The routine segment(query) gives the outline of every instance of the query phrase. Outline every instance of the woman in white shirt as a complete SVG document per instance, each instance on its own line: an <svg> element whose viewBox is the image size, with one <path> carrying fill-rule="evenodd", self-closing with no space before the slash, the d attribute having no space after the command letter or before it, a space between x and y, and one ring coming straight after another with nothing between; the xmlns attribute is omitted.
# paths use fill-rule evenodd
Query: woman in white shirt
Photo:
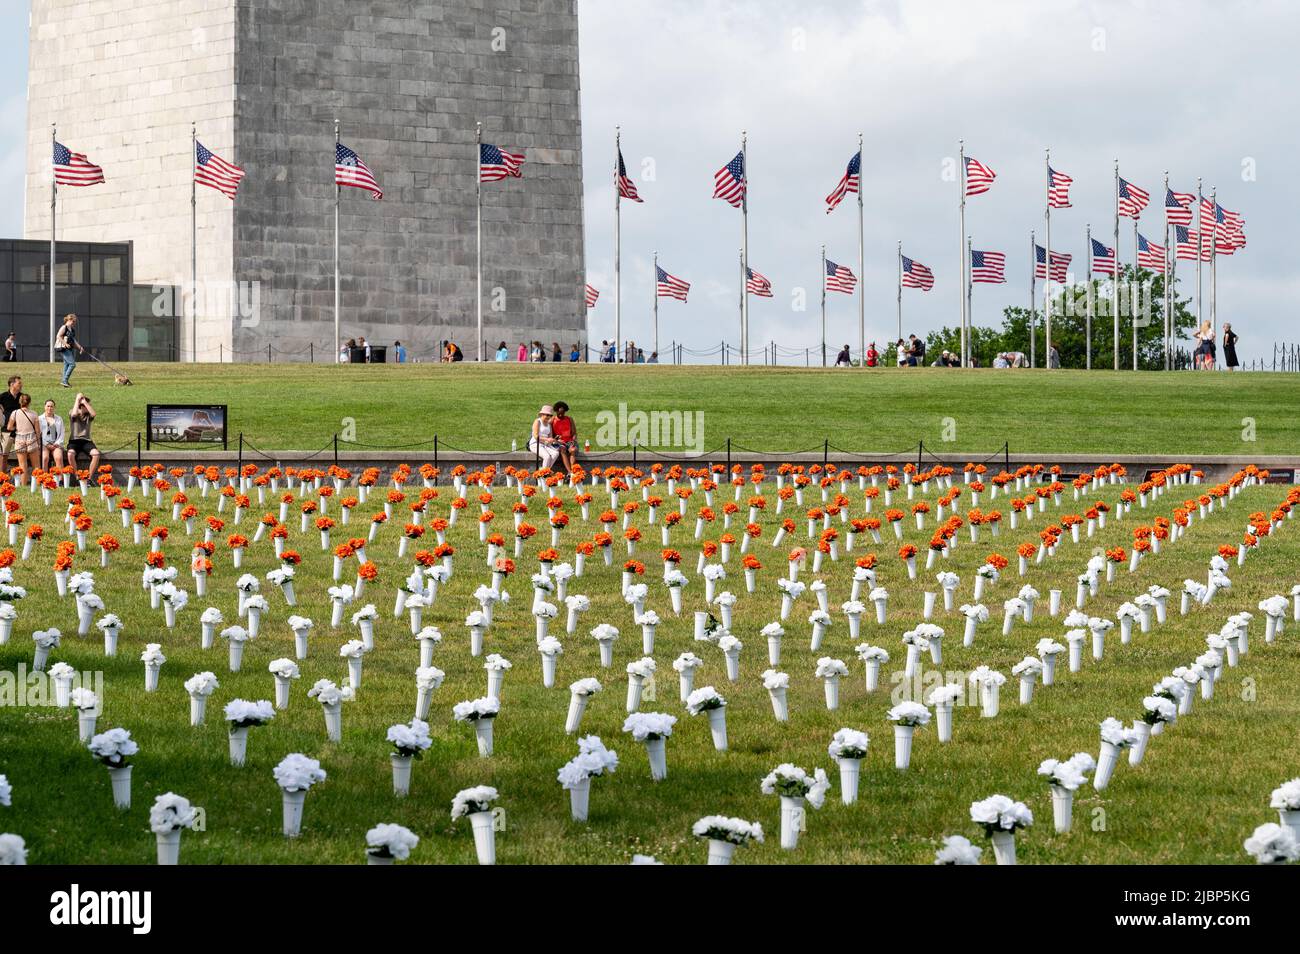
<svg viewBox="0 0 1300 954"><path fill-rule="evenodd" d="M46 400L44 407L44 413L37 419L42 437L41 467L47 471L53 466L60 467L64 466L64 451L63 447L65 435L64 423L61 417L55 412L56 405L53 400Z"/></svg>
<svg viewBox="0 0 1300 954"><path fill-rule="evenodd" d="M553 467L560 454L561 444L553 437L552 422L554 411L550 404L541 407L537 418L533 423L528 449L537 454L540 468L549 469Z"/></svg>

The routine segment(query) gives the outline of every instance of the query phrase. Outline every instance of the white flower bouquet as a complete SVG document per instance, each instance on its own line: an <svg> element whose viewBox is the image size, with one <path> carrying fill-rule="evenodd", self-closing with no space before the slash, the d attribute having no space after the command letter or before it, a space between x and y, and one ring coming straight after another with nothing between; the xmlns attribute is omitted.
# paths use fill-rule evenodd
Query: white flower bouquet
<svg viewBox="0 0 1300 954"><path fill-rule="evenodd" d="M590 697L602 689L601 685L597 679L588 677L576 681L570 685L570 703L566 721L565 730L566 734L573 734L577 732L584 712Z"/></svg>
<svg viewBox="0 0 1300 954"><path fill-rule="evenodd" d="M829 779L823 769L818 768L811 775L805 770L790 763L782 763L763 778L760 785L761 793L768 795L777 794L781 800L781 848L792 851L797 846L798 836L804 825L805 817L804 802L819 810L824 803L826 794L830 787Z"/></svg>
<svg viewBox="0 0 1300 954"><path fill-rule="evenodd" d="M1125 726L1116 719L1108 717L1100 724L1101 740L1101 747L1093 782L1094 789L1100 791L1107 787L1118 760L1119 752L1134 746L1138 740L1137 730Z"/></svg>
<svg viewBox="0 0 1300 954"><path fill-rule="evenodd" d="M709 842L708 865L721 865L730 864L736 847L744 845L751 841L761 842L765 839L762 827L759 823L738 818L718 815L711 815L700 818L692 825L692 834Z"/></svg>
<svg viewBox="0 0 1300 954"><path fill-rule="evenodd" d="M1002 673L982 664L968 674L968 681L979 688L983 718L990 718L996 717L999 711L999 700L1000 688L1006 681L1006 677Z"/></svg>
<svg viewBox="0 0 1300 954"><path fill-rule="evenodd" d="M607 749L599 737L592 735L578 739L579 754L559 769L556 777L563 789L570 792L571 814L574 821L583 822L587 820L589 808L590 780L595 777L613 773L618 765L618 753Z"/></svg>
<svg viewBox="0 0 1300 954"><path fill-rule="evenodd" d="M109 771L115 807L121 809L129 809L131 805L131 769L130 758L139 752L139 747L125 728L115 728L93 736L86 745L88 749Z"/></svg>
<svg viewBox="0 0 1300 954"><path fill-rule="evenodd" d="M318 761L300 753L290 753L273 770L273 775L282 792L283 830L286 837L296 837L300 834L305 797L309 789L316 784L325 780L327 775Z"/></svg>
<svg viewBox="0 0 1300 954"><path fill-rule="evenodd" d="M1037 773L1047 779L1052 799L1054 825L1056 833L1065 833L1071 830L1074 792L1086 783L1088 774L1096 769L1096 763L1089 753L1079 752L1067 760L1047 759L1040 763Z"/></svg>
<svg viewBox="0 0 1300 954"><path fill-rule="evenodd" d="M229 730L229 751L231 764L236 767L245 765L248 733L251 727L266 725L274 716L274 709L270 701L264 700L253 702L241 699L235 699L224 706L224 714Z"/></svg>
<svg viewBox="0 0 1300 954"><path fill-rule="evenodd" d="M268 671L275 677L275 708L281 710L287 709L289 702L289 692L291 681L300 678L301 673L299 667L295 661L287 658L279 658L268 664Z"/></svg>
<svg viewBox="0 0 1300 954"><path fill-rule="evenodd" d="M473 830L478 861L482 865L494 865L496 859L494 813L493 803L499 799L498 790L490 786L476 786L458 792L453 798L451 810L451 817L453 821L466 817L470 819Z"/></svg>
<svg viewBox="0 0 1300 954"><path fill-rule="evenodd" d="M927 700L928 704L934 707L934 711L938 740L942 743L950 742L952 738L954 709L957 703L965 697L965 691L961 685L950 683L935 687L929 694Z"/></svg>
<svg viewBox="0 0 1300 954"><path fill-rule="evenodd" d="M646 747L652 779L658 782L666 777L666 760L665 741L671 736L677 719L669 714L649 712L638 712L628 715L623 724L623 731L631 735L635 741L642 742Z"/></svg>
<svg viewBox="0 0 1300 954"><path fill-rule="evenodd" d="M890 657L887 650L867 643L862 643L854 647L858 657L865 665L865 685L868 692L875 692L879 685L879 674L881 665L888 662Z"/></svg>
<svg viewBox="0 0 1300 954"><path fill-rule="evenodd" d="M479 754L482 758L492 756L494 741L493 737L494 723L500 709L499 699L489 696L460 702L453 707L453 716L456 721L471 723L474 727Z"/></svg>
<svg viewBox="0 0 1300 954"><path fill-rule="evenodd" d="M187 798L172 792L168 792L157 796L151 808L149 816L150 826L156 837L157 847L157 864L162 865L177 865L179 861L179 846L181 833L184 829L191 828L197 823L198 814Z"/></svg>
<svg viewBox="0 0 1300 954"><path fill-rule="evenodd" d="M997 865L1016 865L1016 856L1014 835L1017 830L1031 826L1033 822L1033 814L1023 802L1014 801L1007 796L996 794L984 799L973 802L970 807L971 820L982 827L993 843Z"/></svg>
<svg viewBox="0 0 1300 954"><path fill-rule="evenodd" d="M969 865L978 865L983 849L973 844L966 838L960 835L953 835L945 838L941 847L936 852L934 864L944 866Z"/></svg>
<svg viewBox="0 0 1300 954"><path fill-rule="evenodd" d="M1013 666L1011 671L1019 680L1019 703L1026 706L1031 702L1035 683L1043 670L1043 664L1037 656L1026 656L1018 663Z"/></svg>
<svg viewBox="0 0 1300 954"><path fill-rule="evenodd" d="M315 699L321 704L326 724L328 739L335 742L341 741L341 703L354 699L355 691L351 685L346 685L340 688L332 680L320 679L308 691L308 697Z"/></svg>
<svg viewBox="0 0 1300 954"><path fill-rule="evenodd" d="M869 740L867 733L849 728L841 728L835 732L828 747L828 754L837 761L840 770L841 796L843 804L848 805L854 804L858 798L860 779L861 762L867 755Z"/></svg>
<svg viewBox="0 0 1300 954"><path fill-rule="evenodd" d="M927 707L919 703L911 701L903 701L888 710L887 718L894 723L895 747L895 767L899 770L905 770L909 767L915 728L927 726L931 718L931 713Z"/></svg>
<svg viewBox="0 0 1300 954"><path fill-rule="evenodd" d="M419 843L419 837L403 826L390 823L380 823L366 832L367 865L390 865L399 860L406 860L411 852Z"/></svg>

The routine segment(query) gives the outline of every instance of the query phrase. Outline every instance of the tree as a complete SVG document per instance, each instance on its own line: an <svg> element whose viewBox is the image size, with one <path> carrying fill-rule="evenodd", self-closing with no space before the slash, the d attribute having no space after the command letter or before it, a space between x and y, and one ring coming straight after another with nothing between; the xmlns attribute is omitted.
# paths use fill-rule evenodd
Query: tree
<svg viewBox="0 0 1300 954"><path fill-rule="evenodd" d="M1061 355L1061 368L1085 368L1087 364L1087 298L1092 295L1092 367L1109 368L1113 366L1113 327L1110 280L1090 279L1059 290L1052 300L1052 342ZM1119 311L1120 315L1119 368L1132 368L1133 355L1131 314L1138 314L1138 367L1144 370L1164 369L1163 341L1165 277L1125 265L1121 270ZM1004 309L1002 328L971 327L971 353L981 366L989 367L998 353L1019 351L1030 354L1029 308L1011 306ZM1173 349L1188 340L1196 325L1191 299L1178 299L1176 285L1173 313ZM927 350L960 352L960 329L944 328L927 336ZM1046 336L1043 313L1034 312L1038 367L1046 366Z"/></svg>

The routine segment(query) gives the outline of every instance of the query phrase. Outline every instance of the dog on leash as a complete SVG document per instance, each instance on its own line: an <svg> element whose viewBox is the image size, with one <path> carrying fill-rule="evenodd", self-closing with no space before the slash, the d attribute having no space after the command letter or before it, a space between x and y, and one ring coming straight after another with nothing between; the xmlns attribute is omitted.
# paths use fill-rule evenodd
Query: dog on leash
<svg viewBox="0 0 1300 954"><path fill-rule="evenodd" d="M131 386L132 384L131 380L126 376L121 374L114 374L114 380L117 385L126 386Z"/></svg>

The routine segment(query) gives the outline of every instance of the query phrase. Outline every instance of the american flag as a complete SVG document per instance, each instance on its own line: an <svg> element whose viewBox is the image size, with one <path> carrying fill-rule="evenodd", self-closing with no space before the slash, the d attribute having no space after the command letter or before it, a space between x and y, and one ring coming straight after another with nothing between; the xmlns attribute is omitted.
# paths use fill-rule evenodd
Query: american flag
<svg viewBox="0 0 1300 954"><path fill-rule="evenodd" d="M902 287L919 288L926 291L930 290L934 284L934 276L929 268L902 255Z"/></svg>
<svg viewBox="0 0 1300 954"><path fill-rule="evenodd" d="M722 198L734 207L740 207L747 188L743 152L739 152L733 159L715 174L715 190L713 194L713 198Z"/></svg>
<svg viewBox="0 0 1300 954"><path fill-rule="evenodd" d="M991 169L972 157L965 157L966 195L971 196L984 193L988 191L996 177L995 173Z"/></svg>
<svg viewBox="0 0 1300 954"><path fill-rule="evenodd" d="M752 268L746 268L747 277L746 286L746 291L751 294L761 297L774 297L770 280Z"/></svg>
<svg viewBox="0 0 1300 954"><path fill-rule="evenodd" d="M970 274L973 283L1005 283L1005 254L1000 252L971 250Z"/></svg>
<svg viewBox="0 0 1300 954"><path fill-rule="evenodd" d="M1205 217L1209 217L1213 225L1214 250L1216 254L1232 255L1238 248L1244 248L1246 244L1244 233L1244 219L1238 214L1225 209L1216 202L1202 199L1202 225Z"/></svg>
<svg viewBox="0 0 1300 954"><path fill-rule="evenodd" d="M859 150L850 160L844 175L835 189L826 199L828 205L827 214L835 209L848 192L858 193L860 184L861 153Z"/></svg>
<svg viewBox="0 0 1300 954"><path fill-rule="evenodd" d="M1197 247L1201 244L1199 231L1183 226L1175 226L1175 250L1177 259L1184 260L1197 260ZM1210 261L1208 241L1202 250L1201 261Z"/></svg>
<svg viewBox="0 0 1300 954"><path fill-rule="evenodd" d="M1166 249L1162 246L1152 243L1144 236L1139 233L1137 239L1137 261L1138 267L1147 269L1160 274L1165 274L1165 259Z"/></svg>
<svg viewBox="0 0 1300 954"><path fill-rule="evenodd" d="M73 186L87 186L105 182L102 168L89 162L85 154L73 153L62 144L55 142L53 148L53 164L55 181L59 184Z"/></svg>
<svg viewBox="0 0 1300 954"><path fill-rule="evenodd" d="M1071 254L1051 252L1051 280L1063 284L1067 278L1067 270L1072 258ZM1046 250L1041 246L1035 245L1036 261L1035 266L1035 278L1047 278L1046 260L1047 256Z"/></svg>
<svg viewBox="0 0 1300 954"><path fill-rule="evenodd" d="M1136 219L1149 202L1149 193L1121 178L1119 179L1118 210L1119 215Z"/></svg>
<svg viewBox="0 0 1300 954"><path fill-rule="evenodd" d="M1191 206L1197 197L1193 194L1177 193L1167 188L1165 204L1166 217L1168 224L1188 226L1192 225L1193 213Z"/></svg>
<svg viewBox="0 0 1300 954"><path fill-rule="evenodd" d="M336 185L360 188L369 190L376 201L382 199L383 193L372 173L356 153L340 143L336 143Z"/></svg>
<svg viewBox="0 0 1300 954"><path fill-rule="evenodd" d="M1049 166L1048 206L1052 208L1067 208L1071 207L1069 188L1074 181L1072 177L1053 169Z"/></svg>
<svg viewBox="0 0 1300 954"><path fill-rule="evenodd" d="M690 286L687 282L668 273L660 267L656 266L657 280L657 297L669 297L686 302Z"/></svg>
<svg viewBox="0 0 1300 954"><path fill-rule="evenodd" d="M523 153L511 153L490 144L480 143L480 159L479 182L493 182L509 177L521 177L520 165L525 161Z"/></svg>
<svg viewBox="0 0 1300 954"><path fill-rule="evenodd" d="M595 306L599 297L599 292L596 288L589 284L585 284L585 303L587 308L591 308Z"/></svg>
<svg viewBox="0 0 1300 954"><path fill-rule="evenodd" d="M825 290L853 294L858 279L847 266L840 265L826 258L825 263Z"/></svg>
<svg viewBox="0 0 1300 954"><path fill-rule="evenodd" d="M217 190L233 200L236 196L240 181L245 175L244 170L227 162L196 141L196 162L195 179L196 183L208 186Z"/></svg>
<svg viewBox="0 0 1300 954"><path fill-rule="evenodd" d="M1092 270L1094 274L1116 275L1116 254L1114 249L1106 246L1095 238L1091 240Z"/></svg>
<svg viewBox="0 0 1300 954"><path fill-rule="evenodd" d="M627 174L620 148L618 152L616 174L616 184L619 197L630 199L636 202L644 202L639 196L635 184Z"/></svg>

